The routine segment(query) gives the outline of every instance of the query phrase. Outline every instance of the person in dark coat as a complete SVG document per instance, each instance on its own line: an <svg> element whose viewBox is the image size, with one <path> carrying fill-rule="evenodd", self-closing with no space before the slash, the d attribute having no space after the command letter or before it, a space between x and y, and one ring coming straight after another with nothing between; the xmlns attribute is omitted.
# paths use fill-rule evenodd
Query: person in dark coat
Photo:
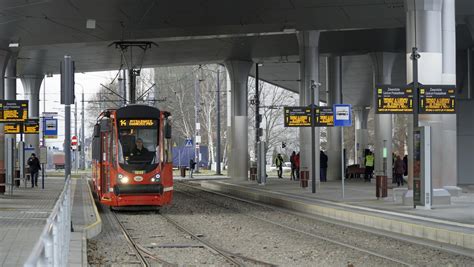
<svg viewBox="0 0 474 267"><path fill-rule="evenodd" d="M394 167L395 179L397 183L397 186L404 185L403 175L406 169L405 164L399 155L397 158L395 162Z"/></svg>
<svg viewBox="0 0 474 267"><path fill-rule="evenodd" d="M193 174L196 164L196 162L192 159L190 159L189 167L190 171L190 178L193 178Z"/></svg>
<svg viewBox="0 0 474 267"><path fill-rule="evenodd" d="M296 173L297 169L296 164L296 153L297 152L293 151L290 157L291 169L291 175L290 180L296 180Z"/></svg>
<svg viewBox="0 0 474 267"><path fill-rule="evenodd" d="M31 176L32 188L35 186L38 186L37 181L38 183L38 173L41 168L39 160L36 156L35 153L32 153L30 158L28 159L27 163L29 166Z"/></svg>
<svg viewBox="0 0 474 267"><path fill-rule="evenodd" d="M275 159L275 164L277 168L277 170L278 178L282 179L283 169L283 159L280 153L279 153Z"/></svg>
<svg viewBox="0 0 474 267"><path fill-rule="evenodd" d="M403 158L403 161L405 165L405 169L404 176L408 176L408 157L406 154Z"/></svg>
<svg viewBox="0 0 474 267"><path fill-rule="evenodd" d="M322 182L326 182L327 180L327 175L328 161L328 157L325 153L325 152L321 150L320 153L320 181Z"/></svg>
<svg viewBox="0 0 474 267"><path fill-rule="evenodd" d="M296 170L297 176L297 180L299 180L300 176L300 153L298 152L295 157Z"/></svg>

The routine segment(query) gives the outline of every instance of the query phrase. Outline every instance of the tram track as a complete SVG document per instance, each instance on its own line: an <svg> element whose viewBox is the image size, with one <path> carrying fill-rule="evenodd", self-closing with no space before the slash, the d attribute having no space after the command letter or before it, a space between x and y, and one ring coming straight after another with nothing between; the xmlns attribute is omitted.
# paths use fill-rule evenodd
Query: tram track
<svg viewBox="0 0 474 267"><path fill-rule="evenodd" d="M134 251L135 255L140 262L141 266L147 267L151 266L150 262L146 258L150 258L158 262L164 266L175 266L175 265L164 260L158 257L136 242L133 239L127 229L120 220L117 215L115 211L110 211L112 216L115 220L131 249Z"/></svg>
<svg viewBox="0 0 474 267"><path fill-rule="evenodd" d="M376 257L381 259L405 266L412 266L414 265L402 260L380 254L380 253L359 247L346 243L330 239L326 237L290 226L271 220L258 216L246 213L241 213L238 209L229 207L229 206L216 202L202 196L178 189L175 186L175 192L187 195L191 197L198 198L202 199L208 203L234 212L238 212L244 215L260 221L266 223L292 231L297 233L302 234L316 238L323 241L328 242L335 245L340 246ZM242 202L254 205L262 205L261 203L239 198L234 196L230 196L217 192L207 190L199 187L193 186L183 182L180 182L179 184L189 188L231 199ZM264 205L267 208L271 208L270 206Z"/></svg>
<svg viewBox="0 0 474 267"><path fill-rule="evenodd" d="M215 245L210 242L205 240L194 233L168 216L163 214L159 215L168 221L168 222L172 224L178 229L187 234L191 236L196 240L202 243L206 247L212 251L213 251L225 258L228 262L236 266L245 266L245 264L237 260L239 258L245 261L251 262L260 266L265 266L272 267L276 265L261 261L230 252L223 249Z"/></svg>
<svg viewBox="0 0 474 267"><path fill-rule="evenodd" d="M191 237L203 245L202 247L206 248L211 252L224 258L226 262L233 266L246 266L248 262L260 266L275 267L275 265L230 252L211 243L200 237L172 218L166 215L157 213L156 215L162 218L181 232ZM111 211L111 213L130 247L134 252L141 265L147 267L151 265L147 258L151 258L164 266L179 266L179 263L172 263L162 259L152 252L136 242L125 225L121 221L117 212Z"/></svg>

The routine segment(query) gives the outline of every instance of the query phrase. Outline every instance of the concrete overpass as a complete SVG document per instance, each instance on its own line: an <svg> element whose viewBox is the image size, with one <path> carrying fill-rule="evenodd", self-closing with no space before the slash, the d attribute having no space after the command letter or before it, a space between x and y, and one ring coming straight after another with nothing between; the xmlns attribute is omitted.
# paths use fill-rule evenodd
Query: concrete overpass
<svg viewBox="0 0 474 267"><path fill-rule="evenodd" d="M260 70L260 78L301 94L300 105L309 105L309 85L312 80L323 83L316 98L333 103L350 103L357 107L356 117L359 142L363 149L367 134L367 113L365 107L372 104L373 82L404 84L410 81L410 61L405 59L416 42L422 55L420 65L420 83L457 83L460 101L457 115L425 116L420 120L435 127L434 162L441 163L434 171L434 186L474 183L469 155L474 148L474 143L470 139L474 134L474 128L469 121L474 109L471 99L472 63L471 49L474 35L474 2L467 0L359 0L330 1L326 0L230 1L169 1L143 0L139 2L119 1L65 1L61 0L16 1L3 1L0 7L0 64L6 78L4 84L0 83L0 98L11 99L17 95L14 77L20 77L30 98L30 116L37 117L39 112L37 105L41 81L45 73L59 73L59 60L67 53L75 59L77 72L118 69L121 64L121 53L109 44L118 40L144 40L156 42L159 46L147 51L143 66L214 63L225 63L231 80L233 123L231 127L233 142L246 149L247 107L246 77L254 72L252 62L262 62L266 65ZM381 169L381 140L391 140L391 115L376 115L377 148L376 171ZM246 179L248 166L246 152L234 145L230 172L235 179ZM310 140L307 129L301 129L302 168L310 170L309 145ZM336 159L341 149L339 129L330 129L330 157ZM330 178L338 178L336 170L339 163L335 159L329 172ZM37 147L39 137L33 136L26 141ZM95 20L95 27L86 28L86 20ZM10 43L20 43L19 49L9 48ZM343 99L339 96L342 88Z"/></svg>

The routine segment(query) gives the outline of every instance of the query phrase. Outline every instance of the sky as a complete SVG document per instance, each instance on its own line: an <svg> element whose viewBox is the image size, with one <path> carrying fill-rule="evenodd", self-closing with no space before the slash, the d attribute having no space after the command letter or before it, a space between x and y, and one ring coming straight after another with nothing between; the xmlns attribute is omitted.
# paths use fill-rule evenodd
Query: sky
<svg viewBox="0 0 474 267"><path fill-rule="evenodd" d="M60 105L60 75L55 75L52 77L45 77L41 86L40 93L40 116L46 109L46 112L58 112L59 135L57 139L48 139L46 143L47 146L51 146L62 147L64 139L64 105ZM99 89L101 83L107 85L114 78L118 71L106 71L103 72L75 73L75 81L76 85L75 90L78 111L77 114L78 125L77 129L78 135L81 127L81 94L83 90L85 101L89 100ZM24 93L23 86L19 78L17 81L17 99L24 99ZM71 135L74 135L75 131L74 126L74 106L71 106ZM85 135L86 137L90 136L91 129L85 128ZM86 118L86 120L95 120L95 118ZM86 107L87 109L87 103L85 103ZM88 124L86 121L86 127Z"/></svg>

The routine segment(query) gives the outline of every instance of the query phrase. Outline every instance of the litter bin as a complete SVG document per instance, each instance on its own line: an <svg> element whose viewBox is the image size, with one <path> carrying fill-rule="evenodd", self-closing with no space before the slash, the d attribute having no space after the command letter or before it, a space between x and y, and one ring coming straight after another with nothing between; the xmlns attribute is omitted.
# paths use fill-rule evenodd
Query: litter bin
<svg viewBox="0 0 474 267"><path fill-rule="evenodd" d="M186 167L180 167L180 176L182 177L186 177Z"/></svg>
<svg viewBox="0 0 474 267"><path fill-rule="evenodd" d="M257 167L250 167L250 180L254 180L253 181L257 179Z"/></svg>
<svg viewBox="0 0 474 267"><path fill-rule="evenodd" d="M386 198L387 196L387 176L376 176L376 197L379 198Z"/></svg>
<svg viewBox="0 0 474 267"><path fill-rule="evenodd" d="M14 183L16 187L19 187L20 185L20 170L16 170L15 173Z"/></svg>
<svg viewBox="0 0 474 267"><path fill-rule="evenodd" d="M5 192L5 184L6 180L5 177L5 173L0 173L0 194L6 193Z"/></svg>
<svg viewBox="0 0 474 267"><path fill-rule="evenodd" d="M300 185L303 189L304 188L308 187L309 171L300 171Z"/></svg>

